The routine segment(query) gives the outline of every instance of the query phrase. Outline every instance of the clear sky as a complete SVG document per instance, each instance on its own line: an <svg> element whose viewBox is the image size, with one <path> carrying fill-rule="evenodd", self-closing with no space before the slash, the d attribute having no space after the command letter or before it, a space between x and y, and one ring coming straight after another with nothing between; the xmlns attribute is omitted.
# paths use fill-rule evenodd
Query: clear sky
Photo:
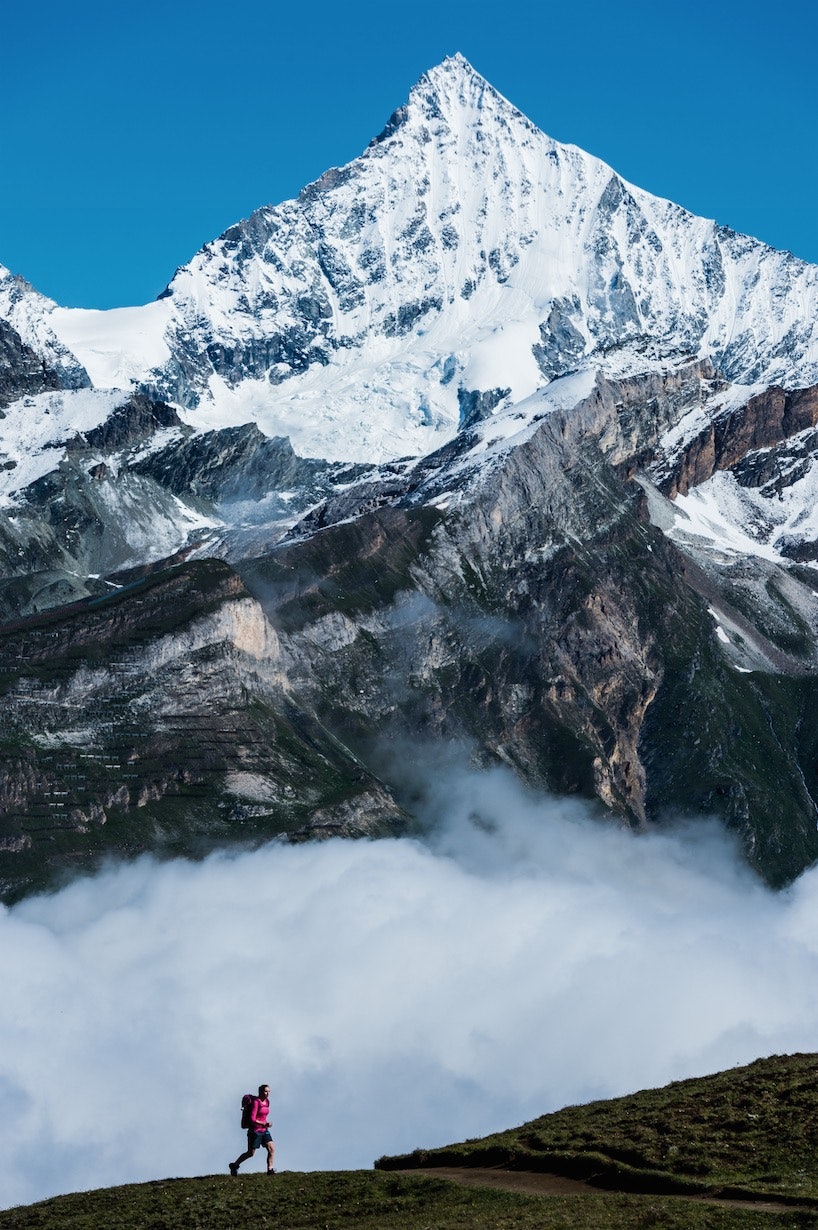
<svg viewBox="0 0 818 1230"><path fill-rule="evenodd" d="M370 0L286 0L40 0L35 6L0 0L0 261L65 306L112 307L152 300L199 247L255 208L290 197L329 167L357 157L425 70L457 51L549 135L598 155L636 185L818 263L818 109L815 62L818 8L811 0L781 0L776 4L734 0L614 0L569 4L564 0L419 0L398 6Z"/></svg>

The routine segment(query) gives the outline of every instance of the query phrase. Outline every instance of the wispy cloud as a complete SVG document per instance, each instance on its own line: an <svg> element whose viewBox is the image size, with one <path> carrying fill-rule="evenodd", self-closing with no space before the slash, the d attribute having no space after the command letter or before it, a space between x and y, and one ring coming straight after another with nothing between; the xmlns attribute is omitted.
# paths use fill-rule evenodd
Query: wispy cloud
<svg viewBox="0 0 818 1230"><path fill-rule="evenodd" d="M582 805L531 798L506 774L437 768L438 789L428 806L438 825L435 839L269 846L252 854L213 857L201 864L137 862L1 913L0 926L0 1204L11 1205L63 1191L163 1176L222 1171L241 1146L238 1105L241 1093L270 1081L280 1168L367 1167L379 1154L452 1141L514 1124L564 1104L619 1093L748 1061L761 1054L818 1048L818 872L809 872L787 893L773 895L753 879L719 828L705 824L641 838L593 818Z"/></svg>

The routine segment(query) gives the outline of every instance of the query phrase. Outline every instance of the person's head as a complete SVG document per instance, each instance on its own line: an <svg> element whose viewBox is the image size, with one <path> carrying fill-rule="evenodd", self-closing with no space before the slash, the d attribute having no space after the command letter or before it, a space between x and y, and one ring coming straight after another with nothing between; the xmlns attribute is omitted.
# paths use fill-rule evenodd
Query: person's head
<svg viewBox="0 0 818 1230"><path fill-rule="evenodd" d="M270 1097L269 1096L270 1089L268 1084L261 1084L258 1089L258 1093L259 1097L264 1098Z"/></svg>

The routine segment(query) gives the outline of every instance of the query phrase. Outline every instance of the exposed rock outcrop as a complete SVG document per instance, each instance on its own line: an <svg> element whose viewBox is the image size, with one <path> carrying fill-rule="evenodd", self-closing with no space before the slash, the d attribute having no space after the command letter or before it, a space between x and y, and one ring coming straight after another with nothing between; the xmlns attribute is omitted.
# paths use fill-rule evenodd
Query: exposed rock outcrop
<svg viewBox="0 0 818 1230"><path fill-rule="evenodd" d="M466 741L482 759L500 759L533 785L594 796L638 826L672 810L721 815L738 830L754 864L777 883L817 856L815 787L809 767L810 707L818 658L818 618L796 656L776 647L769 636L789 646L792 622L776 623L776 595L787 583L815 613L815 593L793 578L776 582L771 564L766 603L756 607L754 623L736 612L735 624L768 648L763 658L771 683L741 674L726 660L713 633L712 602L726 610L741 597L730 575L701 571L651 524L641 489L627 480L638 459L654 456L662 433L697 407L712 385L713 371L696 365L669 374L666 390L656 377L599 384L580 406L545 417L528 439L481 466L427 459L418 487L373 512L326 505L324 530L281 545L267 557L241 568L280 633L292 683L363 757L389 764L388 744L409 745L414 737ZM787 693L805 741L792 743L787 715L773 700L776 689ZM746 774L749 761L764 763L763 774Z"/></svg>
<svg viewBox="0 0 818 1230"><path fill-rule="evenodd" d="M26 345L8 322L0 318L0 409L8 406L21 397L61 387L59 375L47 366L46 362L30 347Z"/></svg>
<svg viewBox="0 0 818 1230"><path fill-rule="evenodd" d="M73 868L94 867L105 854L130 855L140 852L202 854L221 844L245 844L276 836L296 841L339 833L356 835L392 831L404 818L386 789L292 695L282 669L278 638L235 572L212 561L156 571L109 596L0 629L0 689L3 699L0 735L3 769L0 797L0 896L7 901L63 877Z"/></svg>
<svg viewBox="0 0 818 1230"><path fill-rule="evenodd" d="M705 482L717 471L736 467L753 451L777 445L818 424L818 385L807 388L788 391L774 386L749 399L747 404L718 416L686 444L680 455L674 459L671 471L661 484L662 490L671 498ZM763 469L752 472L748 466L740 471L747 485L761 485L765 480ZM759 476L759 481L753 482L753 473Z"/></svg>

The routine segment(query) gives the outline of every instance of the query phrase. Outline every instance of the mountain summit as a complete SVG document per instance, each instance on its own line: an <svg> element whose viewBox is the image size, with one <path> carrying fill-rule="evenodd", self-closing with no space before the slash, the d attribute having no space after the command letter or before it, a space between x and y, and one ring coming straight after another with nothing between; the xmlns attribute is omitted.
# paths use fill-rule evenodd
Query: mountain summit
<svg viewBox="0 0 818 1230"><path fill-rule="evenodd" d="M99 387L134 388L180 405L185 422L198 429L256 421L268 435L287 435L300 453L330 459L375 462L428 452L454 436L470 399L502 389L505 403L518 402L555 378L585 366L621 375L682 355L710 357L733 383L811 384L818 379L817 285L815 269L631 187L602 162L543 135L458 55L424 75L378 139L353 163L329 171L292 201L259 210L206 247L175 274L161 302L127 312L50 311L47 324Z"/></svg>
<svg viewBox="0 0 818 1230"><path fill-rule="evenodd" d="M106 848L191 850L260 836L397 831L409 821L415 787L395 765L394 747L465 745L478 764L504 764L535 787L592 797L637 828L674 813L722 816L766 879L781 884L818 857L815 676L818 671L818 269L640 191L592 156L550 140L456 55L424 75L378 137L348 166L330 169L292 201L262 208L201 249L153 304L98 313L61 308L0 268L0 662L6 766L0 802L0 872L8 895Z"/></svg>

